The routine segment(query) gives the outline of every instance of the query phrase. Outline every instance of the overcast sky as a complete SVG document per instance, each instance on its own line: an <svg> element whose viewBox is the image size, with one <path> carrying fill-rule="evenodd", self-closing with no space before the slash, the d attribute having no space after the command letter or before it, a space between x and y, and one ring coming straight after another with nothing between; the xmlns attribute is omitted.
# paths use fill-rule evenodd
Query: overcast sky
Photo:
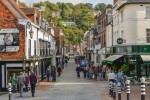
<svg viewBox="0 0 150 100"><path fill-rule="evenodd" d="M54 3L58 2L62 2L66 3L69 2L74 4L83 3L90 3L94 5L99 4L97 3L101 3L112 4L113 0L19 0L27 4L28 6L34 3L36 3L41 1L45 2L43 1L49 1Z"/></svg>

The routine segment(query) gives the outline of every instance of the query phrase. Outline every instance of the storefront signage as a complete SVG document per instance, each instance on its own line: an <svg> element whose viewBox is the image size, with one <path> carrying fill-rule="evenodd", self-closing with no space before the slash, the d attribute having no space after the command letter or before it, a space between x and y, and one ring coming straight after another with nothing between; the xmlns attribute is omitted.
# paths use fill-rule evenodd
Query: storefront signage
<svg viewBox="0 0 150 100"><path fill-rule="evenodd" d="M118 38L117 41L118 44L122 44L123 43L123 39L122 38Z"/></svg>
<svg viewBox="0 0 150 100"><path fill-rule="evenodd" d="M0 29L0 52L15 52L19 51L19 30L16 28L9 28L7 29Z"/></svg>

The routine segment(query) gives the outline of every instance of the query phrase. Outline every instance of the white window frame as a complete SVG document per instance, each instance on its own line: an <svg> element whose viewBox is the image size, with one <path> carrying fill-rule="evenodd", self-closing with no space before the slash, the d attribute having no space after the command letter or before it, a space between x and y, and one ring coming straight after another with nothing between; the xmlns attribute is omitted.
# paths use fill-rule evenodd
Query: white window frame
<svg viewBox="0 0 150 100"><path fill-rule="evenodd" d="M150 6L146 6L146 18L150 18ZM148 13L149 13L149 14L148 15Z"/></svg>
<svg viewBox="0 0 150 100"><path fill-rule="evenodd" d="M150 29L146 29L146 43L150 43ZM148 35L149 33L149 37Z"/></svg>

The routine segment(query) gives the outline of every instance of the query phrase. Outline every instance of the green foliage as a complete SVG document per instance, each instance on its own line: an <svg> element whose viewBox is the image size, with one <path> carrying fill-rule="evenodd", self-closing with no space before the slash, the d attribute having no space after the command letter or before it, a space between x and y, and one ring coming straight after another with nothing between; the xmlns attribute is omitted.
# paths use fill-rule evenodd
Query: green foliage
<svg viewBox="0 0 150 100"><path fill-rule="evenodd" d="M75 27L68 26L66 27L65 28L64 26L63 31L65 35L65 43L68 44L77 44L81 42L82 38L84 33L83 30L79 29L78 28L74 26Z"/></svg>
<svg viewBox="0 0 150 100"><path fill-rule="evenodd" d="M34 3L33 6L36 7L45 6L45 13L44 11L45 19L48 21L50 21L50 19L53 19L53 21L55 24L56 25L63 28L63 31L65 35L65 43L73 44L77 44L80 43L83 38L83 35L85 31L86 31L93 26L93 23L95 18L94 13L94 9L92 4L88 3L81 3L74 5L71 3L65 3L57 2L57 4L52 3L48 1L46 1L44 2ZM102 3L101 4L97 4L95 7L96 10L104 11L106 9L106 5ZM68 27L63 26L63 22L74 22L78 25L76 26L66 26ZM61 15L59 16L52 16L53 12L54 13L57 12Z"/></svg>
<svg viewBox="0 0 150 100"><path fill-rule="evenodd" d="M129 66L126 64L124 64L121 66L121 69L125 74L128 70L129 72Z"/></svg>
<svg viewBox="0 0 150 100"><path fill-rule="evenodd" d="M106 8L112 8L112 5L110 4L108 4Z"/></svg>
<svg viewBox="0 0 150 100"><path fill-rule="evenodd" d="M118 66L115 64L113 64L112 67L113 70L118 70Z"/></svg>
<svg viewBox="0 0 150 100"><path fill-rule="evenodd" d="M97 10L101 10L99 11L104 12L106 9L106 4L102 3L98 3L97 6L96 4L94 9Z"/></svg>

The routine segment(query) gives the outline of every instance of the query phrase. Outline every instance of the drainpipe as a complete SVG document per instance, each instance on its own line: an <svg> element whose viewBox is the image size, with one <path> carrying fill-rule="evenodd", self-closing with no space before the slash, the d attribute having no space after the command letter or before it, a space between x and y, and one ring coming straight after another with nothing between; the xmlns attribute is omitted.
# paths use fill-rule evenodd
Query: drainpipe
<svg viewBox="0 0 150 100"><path fill-rule="evenodd" d="M112 47L113 45L113 17L112 19L111 25L112 27Z"/></svg>

